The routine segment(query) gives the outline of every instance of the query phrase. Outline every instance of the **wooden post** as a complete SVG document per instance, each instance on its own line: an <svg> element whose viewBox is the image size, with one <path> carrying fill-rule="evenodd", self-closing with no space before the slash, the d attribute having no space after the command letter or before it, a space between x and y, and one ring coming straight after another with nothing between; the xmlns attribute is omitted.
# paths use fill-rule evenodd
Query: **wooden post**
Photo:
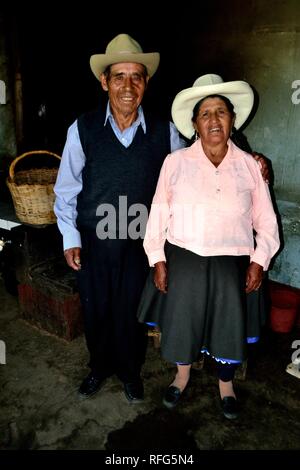
<svg viewBox="0 0 300 470"><path fill-rule="evenodd" d="M149 337L153 337L153 342L154 348L159 349L160 347L161 334L158 328L159 327L151 327L153 328L149 328L147 333Z"/></svg>
<svg viewBox="0 0 300 470"><path fill-rule="evenodd" d="M24 136L23 133L23 103L22 84L22 80L20 71L16 71L15 74L15 113L16 133L16 137L18 152L22 144Z"/></svg>
<svg viewBox="0 0 300 470"><path fill-rule="evenodd" d="M12 63L12 67L14 71L14 91L15 113L15 127L16 133L17 153L19 153L22 146L24 136L23 129L23 98L22 87L21 64L20 51L19 47L18 24L18 17L13 14L8 16L7 14L6 23L8 23L7 30L9 39L9 43L11 51Z"/></svg>
<svg viewBox="0 0 300 470"><path fill-rule="evenodd" d="M244 381L246 379L247 367L247 360L246 360L243 362L237 368L235 374L235 379L238 380Z"/></svg>

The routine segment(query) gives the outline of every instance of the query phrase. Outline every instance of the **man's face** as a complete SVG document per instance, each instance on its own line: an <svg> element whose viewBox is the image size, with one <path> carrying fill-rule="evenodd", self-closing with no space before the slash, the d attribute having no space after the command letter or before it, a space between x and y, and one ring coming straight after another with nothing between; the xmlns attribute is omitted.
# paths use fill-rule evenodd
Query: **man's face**
<svg viewBox="0 0 300 470"><path fill-rule="evenodd" d="M108 92L112 112L115 114L129 115L135 113L142 100L149 78L149 77L145 75L145 69L142 64L134 63L117 63L110 66L110 74L106 77L103 73L100 78L103 89Z"/></svg>

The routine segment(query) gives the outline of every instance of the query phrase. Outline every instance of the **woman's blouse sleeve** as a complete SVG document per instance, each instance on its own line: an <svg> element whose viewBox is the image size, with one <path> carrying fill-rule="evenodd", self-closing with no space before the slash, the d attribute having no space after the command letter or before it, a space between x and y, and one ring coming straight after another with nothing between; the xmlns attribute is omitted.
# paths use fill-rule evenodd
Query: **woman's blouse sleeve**
<svg viewBox="0 0 300 470"><path fill-rule="evenodd" d="M166 261L164 247L167 234L170 216L169 195L169 183L170 163L171 155L168 155L165 160L162 166L155 193L153 198L145 235L144 244L144 248L148 258L150 266L152 266L159 261Z"/></svg>

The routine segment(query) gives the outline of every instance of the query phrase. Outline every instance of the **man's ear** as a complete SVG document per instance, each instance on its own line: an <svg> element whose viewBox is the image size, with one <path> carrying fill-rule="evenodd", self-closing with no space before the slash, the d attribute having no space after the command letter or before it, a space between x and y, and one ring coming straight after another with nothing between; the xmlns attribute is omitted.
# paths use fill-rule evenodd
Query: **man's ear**
<svg viewBox="0 0 300 470"><path fill-rule="evenodd" d="M100 82L102 87L104 91L108 91L107 79L105 74L103 73L101 73L100 78Z"/></svg>

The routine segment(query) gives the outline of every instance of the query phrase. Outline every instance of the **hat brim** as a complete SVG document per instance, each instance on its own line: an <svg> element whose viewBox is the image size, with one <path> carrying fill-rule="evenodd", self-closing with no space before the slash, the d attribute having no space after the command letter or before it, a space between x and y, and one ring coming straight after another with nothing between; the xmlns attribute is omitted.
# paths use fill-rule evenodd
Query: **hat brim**
<svg viewBox="0 0 300 470"><path fill-rule="evenodd" d="M249 84L243 81L233 81L210 85L200 86L196 86L183 90L177 94L173 102L171 111L173 120L175 125L181 134L190 139L194 133L194 129L192 121L193 110L195 106L199 101L207 96L214 94L222 95L228 98L233 105L236 116L234 126L237 130L242 126L249 116L253 106L254 100L254 94Z"/></svg>
<svg viewBox="0 0 300 470"><path fill-rule="evenodd" d="M160 59L160 54L155 52L156 53L127 53L105 54L96 54L91 56L90 61L90 66L92 71L99 81L101 75L109 65L126 62L143 64L147 69L148 74L151 78L156 71L158 67Z"/></svg>

